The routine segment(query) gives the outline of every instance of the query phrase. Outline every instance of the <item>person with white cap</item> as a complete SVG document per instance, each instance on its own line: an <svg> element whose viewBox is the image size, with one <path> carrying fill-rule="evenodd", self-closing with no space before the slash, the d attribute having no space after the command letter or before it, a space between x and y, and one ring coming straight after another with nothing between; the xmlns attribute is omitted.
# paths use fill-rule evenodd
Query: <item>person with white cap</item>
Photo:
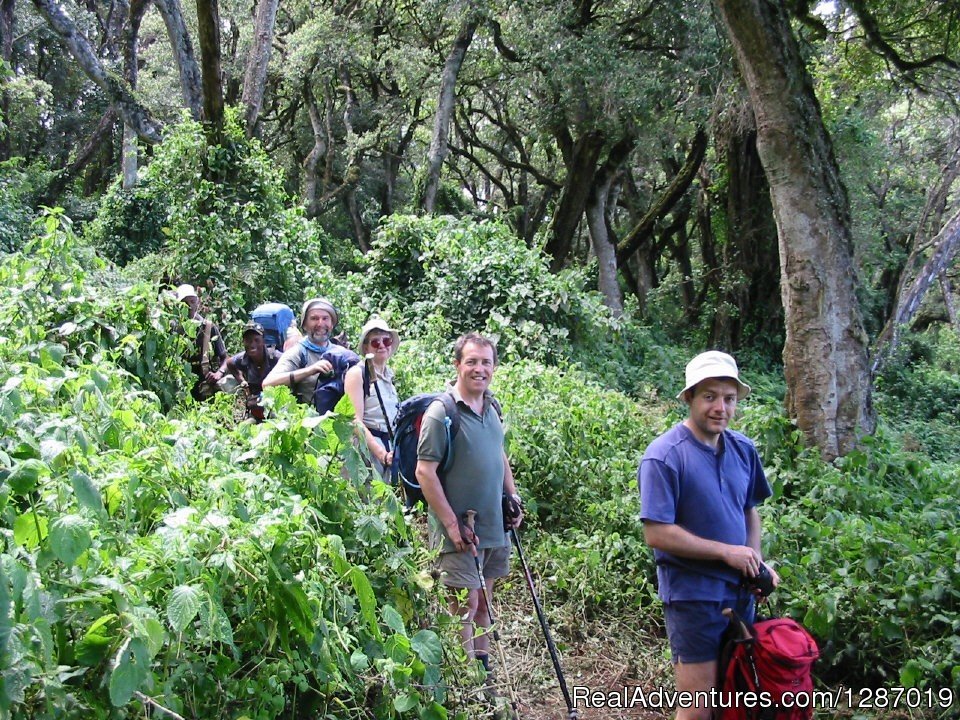
<svg viewBox="0 0 960 720"><path fill-rule="evenodd" d="M372 316L361 330L359 344L360 354L365 361L349 369L345 376L345 391L353 406L358 430L363 436L370 453L375 472L386 482L390 482L394 451L392 437L399 401L398 394L394 384L394 374L388 363L398 347L400 340L399 333L378 316Z"/></svg>
<svg viewBox="0 0 960 720"><path fill-rule="evenodd" d="M686 366L684 389L677 396L688 405L687 418L654 440L646 450L637 472L645 540L653 549L657 567L659 595L662 601L678 691L710 693L716 686L719 651L728 620L721 610L730 607L749 623L754 619L754 592L749 581L765 569L770 573L774 587L780 580L774 571L764 564L761 552L761 519L756 507L772 493L753 442L742 434L728 428L739 400L747 396L751 387L741 380L735 359L724 352L710 351L697 355ZM710 720L712 709L701 702L678 710L676 717L681 720Z"/></svg>
<svg viewBox="0 0 960 720"><path fill-rule="evenodd" d="M188 306L188 319L196 324L197 330L195 337L195 350L187 359L197 379L190 394L197 400L205 400L213 396L217 391L217 383L216 370L227 360L227 351L220 329L211 321L202 316L198 313L200 301L194 285L181 283L175 290L176 299Z"/></svg>
<svg viewBox="0 0 960 720"><path fill-rule="evenodd" d="M330 377L336 368L330 357L346 350L332 341L331 335L339 320L339 315L333 304L325 298L315 297L303 302L300 323L303 336L295 346L285 350L277 364L263 381L263 388L280 385L288 385L299 401L308 404L312 404L319 377Z"/></svg>

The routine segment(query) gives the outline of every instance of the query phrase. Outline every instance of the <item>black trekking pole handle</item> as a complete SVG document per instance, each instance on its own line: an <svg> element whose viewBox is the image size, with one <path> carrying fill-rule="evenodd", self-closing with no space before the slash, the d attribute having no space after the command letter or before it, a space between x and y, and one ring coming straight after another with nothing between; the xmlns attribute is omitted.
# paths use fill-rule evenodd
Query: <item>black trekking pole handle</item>
<svg viewBox="0 0 960 720"><path fill-rule="evenodd" d="M367 367L368 377L372 379L372 383L382 412L387 429L387 432L391 447L391 450L395 450L395 443L393 430L385 406L379 387L376 381L376 377L372 361L374 357L374 353L367 353L364 359Z"/></svg>
<svg viewBox="0 0 960 720"><path fill-rule="evenodd" d="M532 576L525 558L519 538L515 528L510 528L510 534L518 553L527 583L551 658L552 662L568 711L568 720L578 720L579 716L578 711L573 705L565 680L560 663L558 654L544 613L536 592Z"/></svg>

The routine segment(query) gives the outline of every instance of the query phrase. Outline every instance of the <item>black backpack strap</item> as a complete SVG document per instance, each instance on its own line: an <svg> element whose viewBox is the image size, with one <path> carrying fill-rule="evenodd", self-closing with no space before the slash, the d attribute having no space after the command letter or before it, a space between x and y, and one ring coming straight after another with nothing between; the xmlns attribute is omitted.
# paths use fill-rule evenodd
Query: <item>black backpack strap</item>
<svg viewBox="0 0 960 720"><path fill-rule="evenodd" d="M501 423L503 422L503 412L502 407L496 397L492 395L491 399L491 403L495 410Z"/></svg>
<svg viewBox="0 0 960 720"><path fill-rule="evenodd" d="M370 396L371 380L368 367L368 363L364 360L362 367L362 376L363 398L365 399Z"/></svg>
<svg viewBox="0 0 960 720"><path fill-rule="evenodd" d="M448 469L452 461L453 455L453 442L459 430L460 424L460 411L452 394L448 391L440 394L439 399L443 405L445 414L449 422L447 434L447 452L441 468L444 472Z"/></svg>

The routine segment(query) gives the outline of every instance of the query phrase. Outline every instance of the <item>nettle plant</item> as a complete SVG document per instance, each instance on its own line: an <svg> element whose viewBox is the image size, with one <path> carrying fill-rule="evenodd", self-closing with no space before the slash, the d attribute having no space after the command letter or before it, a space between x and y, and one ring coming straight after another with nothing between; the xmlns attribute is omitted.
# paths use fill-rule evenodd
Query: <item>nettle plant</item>
<svg viewBox="0 0 960 720"><path fill-rule="evenodd" d="M53 218L30 256L17 255L3 265L4 280L28 278L25 284L2 283L0 373L0 717L117 717L164 708L184 716L269 718L292 714L322 717L466 717L457 707L451 668L461 667L456 633L437 626L439 600L423 572L425 553L390 488L371 480L352 441L352 427L343 417L321 418L294 403L285 389L269 397L274 418L261 425L232 425L228 400L166 413L158 398L122 367L125 351L104 349L101 306L89 301L88 272L67 249L73 237ZM64 329L63 305L94 317ZM97 277L96 294L104 299L119 291ZM131 335L142 308L123 321Z"/></svg>
<svg viewBox="0 0 960 720"><path fill-rule="evenodd" d="M372 302L387 306L400 304L411 329L427 331L425 319L441 314L453 337L469 331L483 331L497 339L502 357L534 357L552 362L566 356L572 333L579 325L582 306L591 304L583 288L585 279L576 273L551 274L544 253L524 245L508 226L494 222L440 216L423 218L397 215L383 219L366 260L369 264L363 280L363 289Z"/></svg>

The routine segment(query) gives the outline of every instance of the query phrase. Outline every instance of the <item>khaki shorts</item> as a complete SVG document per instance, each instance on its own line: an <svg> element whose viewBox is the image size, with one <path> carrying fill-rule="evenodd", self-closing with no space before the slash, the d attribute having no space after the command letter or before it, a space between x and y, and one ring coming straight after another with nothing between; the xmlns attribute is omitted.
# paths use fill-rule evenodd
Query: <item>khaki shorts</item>
<svg viewBox="0 0 960 720"><path fill-rule="evenodd" d="M473 589L477 589L481 587L476 564L472 552L452 552L441 554L439 564L441 572L441 582L448 587ZM510 569L509 564L511 548L507 545L498 547L481 549L478 554L485 580L489 580L506 576Z"/></svg>

